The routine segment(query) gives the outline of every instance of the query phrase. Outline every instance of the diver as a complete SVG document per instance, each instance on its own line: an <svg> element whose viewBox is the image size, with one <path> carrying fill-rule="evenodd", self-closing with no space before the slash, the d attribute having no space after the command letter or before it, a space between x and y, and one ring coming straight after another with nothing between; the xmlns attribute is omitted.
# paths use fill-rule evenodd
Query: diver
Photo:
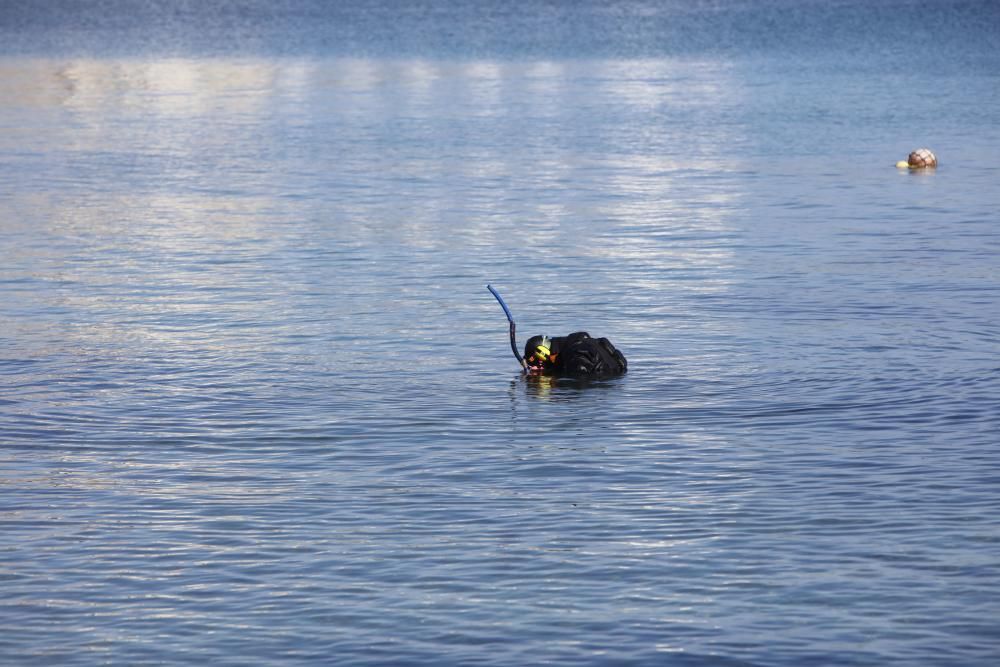
<svg viewBox="0 0 1000 667"><path fill-rule="evenodd" d="M563 375L581 378L604 378L623 374L627 372L627 361L623 354L606 338L593 338L586 332L576 332L563 337L533 336L525 343L524 360L528 374L555 375Z"/></svg>

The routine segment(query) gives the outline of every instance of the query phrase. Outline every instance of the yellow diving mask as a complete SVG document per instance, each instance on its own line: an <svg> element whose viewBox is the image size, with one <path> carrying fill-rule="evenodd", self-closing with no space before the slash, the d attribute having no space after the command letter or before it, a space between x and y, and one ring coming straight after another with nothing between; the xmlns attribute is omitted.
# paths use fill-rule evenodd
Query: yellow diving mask
<svg viewBox="0 0 1000 667"><path fill-rule="evenodd" d="M551 353L551 339L547 336L543 336L543 339L539 345L535 349L533 356L539 360L544 362L549 360Z"/></svg>

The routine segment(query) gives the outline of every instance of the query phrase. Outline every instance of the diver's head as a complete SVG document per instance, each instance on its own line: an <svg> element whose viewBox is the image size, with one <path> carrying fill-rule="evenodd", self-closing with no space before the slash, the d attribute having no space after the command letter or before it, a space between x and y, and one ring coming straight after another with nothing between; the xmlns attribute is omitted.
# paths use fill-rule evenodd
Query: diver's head
<svg viewBox="0 0 1000 667"><path fill-rule="evenodd" d="M554 356L551 349L552 344L551 339L547 336L532 336L525 345L524 358L529 370L543 370L547 365L551 365Z"/></svg>

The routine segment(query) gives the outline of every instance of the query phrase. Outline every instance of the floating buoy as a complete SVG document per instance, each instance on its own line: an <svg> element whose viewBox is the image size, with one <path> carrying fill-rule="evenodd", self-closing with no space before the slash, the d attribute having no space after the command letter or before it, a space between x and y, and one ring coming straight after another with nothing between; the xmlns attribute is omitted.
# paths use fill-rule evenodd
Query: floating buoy
<svg viewBox="0 0 1000 667"><path fill-rule="evenodd" d="M921 169L924 168L936 168L938 163L935 154L930 150L926 148L921 148L911 152L908 157L907 161L900 161L896 163L897 168Z"/></svg>

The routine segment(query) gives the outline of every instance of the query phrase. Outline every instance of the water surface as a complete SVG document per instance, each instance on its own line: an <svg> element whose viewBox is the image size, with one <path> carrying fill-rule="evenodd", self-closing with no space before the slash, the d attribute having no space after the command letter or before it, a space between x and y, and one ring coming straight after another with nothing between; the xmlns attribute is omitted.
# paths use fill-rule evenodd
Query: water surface
<svg viewBox="0 0 1000 667"><path fill-rule="evenodd" d="M0 363L0 659L13 664L362 664L993 665L1000 651L1000 496L999 314L1000 86L995 9L988 3L784 3L423 4L326 7L324 3L260 3L177 9L145 3L53 3L0 9ZM506 320L485 285L499 288L518 320L520 338L582 329L611 338L630 359L627 377L585 384L521 378L508 346ZM892 163L925 144L942 160L936 172L896 171ZM937 50L925 58L905 46L932 36Z"/></svg>

